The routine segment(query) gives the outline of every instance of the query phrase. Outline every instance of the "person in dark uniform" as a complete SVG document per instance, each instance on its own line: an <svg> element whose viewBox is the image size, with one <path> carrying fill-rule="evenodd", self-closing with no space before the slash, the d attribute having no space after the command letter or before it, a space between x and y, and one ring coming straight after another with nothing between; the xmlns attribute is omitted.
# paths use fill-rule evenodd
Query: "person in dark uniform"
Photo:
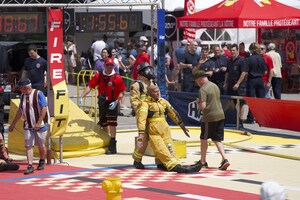
<svg viewBox="0 0 300 200"><path fill-rule="evenodd" d="M224 94L223 87L225 78L226 68L228 62L228 58L221 54L222 53L220 48L219 46L215 46L213 49L214 53L214 56L210 59L214 62L215 66L213 73L210 79L210 80L218 86L221 92L221 95Z"/></svg>
<svg viewBox="0 0 300 200"><path fill-rule="evenodd" d="M264 83L262 79L262 76L266 74L268 69L266 64L264 60L260 54L260 45L255 42L250 44L249 49L252 54L246 61L247 68L248 72L247 84L246 86L247 92L247 96L250 97L264 98L265 96L265 90ZM243 122L246 123L254 123L254 117L251 112L250 109L247 116L247 119Z"/></svg>
<svg viewBox="0 0 300 200"><path fill-rule="evenodd" d="M236 43L231 46L231 50L232 58L228 61L224 84L224 91L226 91L227 95L236 96L245 96L246 94L246 83L247 67L245 61L245 59L240 56L239 55L238 47ZM240 118L241 120L244 112L243 108L245 104L245 100L240 100L241 111L240 114ZM234 100L235 105L236 104L237 100Z"/></svg>
<svg viewBox="0 0 300 200"><path fill-rule="evenodd" d="M192 69L198 64L200 57L200 56L196 54L197 46L198 45L196 41L192 41L189 46L188 49L183 58L180 62L179 64L180 68L182 71L183 77L181 85L181 88L182 92L198 92L199 88L195 83L193 79Z"/></svg>
<svg viewBox="0 0 300 200"><path fill-rule="evenodd" d="M42 57L38 54L37 46L33 44L29 45L27 50L30 57L26 58L24 62L22 77L26 77L30 79L32 86L33 89L37 89L41 91L46 95L47 91L46 85L47 81L46 79L47 65L47 61Z"/></svg>

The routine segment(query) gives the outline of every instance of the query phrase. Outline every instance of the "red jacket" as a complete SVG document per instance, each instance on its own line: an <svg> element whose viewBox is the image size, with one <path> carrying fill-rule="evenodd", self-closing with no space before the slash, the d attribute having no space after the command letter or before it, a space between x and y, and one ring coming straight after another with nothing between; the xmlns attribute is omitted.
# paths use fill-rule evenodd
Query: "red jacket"
<svg viewBox="0 0 300 200"><path fill-rule="evenodd" d="M123 81L121 76L118 74L114 74L110 76L104 75L103 72L99 72L89 81L88 86L91 88L96 88L98 85L98 94L105 94L107 97L107 101L113 101L117 100L118 97L121 92L126 91L126 87ZM114 93L112 96L112 90L114 86Z"/></svg>

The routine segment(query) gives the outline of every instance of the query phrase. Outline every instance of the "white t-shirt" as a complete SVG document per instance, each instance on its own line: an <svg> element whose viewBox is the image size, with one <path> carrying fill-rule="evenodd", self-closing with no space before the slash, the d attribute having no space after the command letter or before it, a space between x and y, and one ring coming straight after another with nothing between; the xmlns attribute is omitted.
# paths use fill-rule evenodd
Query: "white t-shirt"
<svg viewBox="0 0 300 200"><path fill-rule="evenodd" d="M101 58L101 52L105 47L106 49L107 45L104 41L100 40L97 41L96 41L92 44L91 48L95 49L94 50L94 61L96 61L96 60Z"/></svg>

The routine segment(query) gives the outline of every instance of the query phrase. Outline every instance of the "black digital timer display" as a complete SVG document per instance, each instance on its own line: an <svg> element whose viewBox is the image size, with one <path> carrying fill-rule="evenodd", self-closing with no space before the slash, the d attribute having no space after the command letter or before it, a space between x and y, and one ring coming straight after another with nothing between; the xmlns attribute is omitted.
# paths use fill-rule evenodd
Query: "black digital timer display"
<svg viewBox="0 0 300 200"><path fill-rule="evenodd" d="M82 32L109 32L138 31L142 31L143 24L142 23L142 12L112 12L108 13L104 12L99 13L94 12L92 13L77 13L77 17L76 17L79 23L79 27L78 27L77 31Z"/></svg>
<svg viewBox="0 0 300 200"><path fill-rule="evenodd" d="M1 13L0 16L0 34L13 34L24 33L22 34L29 33L44 33L45 31L44 24L44 14L42 13Z"/></svg>

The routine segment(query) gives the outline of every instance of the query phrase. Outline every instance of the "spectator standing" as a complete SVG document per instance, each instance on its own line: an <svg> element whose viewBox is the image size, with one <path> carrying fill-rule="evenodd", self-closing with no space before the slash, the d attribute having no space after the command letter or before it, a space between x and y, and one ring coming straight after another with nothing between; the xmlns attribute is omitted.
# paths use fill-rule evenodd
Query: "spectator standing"
<svg viewBox="0 0 300 200"><path fill-rule="evenodd" d="M81 96L80 102L82 102L82 98L83 98L90 92L92 88L98 87L98 100L99 114L100 124L104 131L109 134L111 138L108 149L108 154L117 154L116 141L116 133L118 110L117 105L121 100L124 94L123 92L126 91L126 87L120 75L115 72L114 67L114 62L112 58L106 58L104 68L104 70L99 72L89 81L88 85L85 89Z"/></svg>
<svg viewBox="0 0 300 200"><path fill-rule="evenodd" d="M154 41L153 45L153 49L154 49L153 53L153 57L155 66L157 66L157 39L155 36L153 43ZM151 44L147 49L147 53L151 58L152 50Z"/></svg>
<svg viewBox="0 0 300 200"><path fill-rule="evenodd" d="M202 50L201 44L202 40L199 38L195 39L195 40L197 43L197 47L196 54L200 56L201 56L201 51L202 53L201 49Z"/></svg>
<svg viewBox="0 0 300 200"><path fill-rule="evenodd" d="M31 43L28 47L27 52L28 50L29 57L25 59L23 69L22 77L27 77L31 82L31 86L33 89L37 89L41 91L46 95L47 94L47 90L46 85L47 85L47 81L46 76L47 78L47 61L42 57L38 54L38 50L36 45L32 44Z"/></svg>
<svg viewBox="0 0 300 200"><path fill-rule="evenodd" d="M282 76L281 71L282 67L282 63L281 59L280 54L275 51L275 47L276 47L274 43L270 43L268 46L269 52L266 54L269 55L272 59L274 67L273 75L271 83L273 91L274 97L276 99L281 99L281 82Z"/></svg>
<svg viewBox="0 0 300 200"><path fill-rule="evenodd" d="M137 50L134 48L136 45L134 41L129 41L127 44L127 56L129 57L131 55L135 57L136 59L137 55Z"/></svg>
<svg viewBox="0 0 300 200"><path fill-rule="evenodd" d="M265 98L271 98L270 90L271 86L271 82L273 74L273 67L274 69L272 58L268 55L266 53L266 46L264 44L260 44L260 52L266 64L268 69L266 74L263 75L262 79L264 83L265 89Z"/></svg>
<svg viewBox="0 0 300 200"><path fill-rule="evenodd" d="M206 72L206 75L207 73L209 77L212 76L213 72L213 71L215 68L215 63L208 57L209 53L208 51L208 47L204 46L201 51L201 56L197 65L193 68L192 73L195 74L200 70L202 70Z"/></svg>
<svg viewBox="0 0 300 200"><path fill-rule="evenodd" d="M77 64L76 63L76 57L77 51L76 46L72 37L71 36L67 36L64 45L64 58L65 76L66 76L65 78L67 85L70 81L70 83L76 83L76 80L74 72Z"/></svg>
<svg viewBox="0 0 300 200"><path fill-rule="evenodd" d="M250 97L264 98L265 96L265 89L264 84L262 80L262 76L265 75L265 74L267 70L267 66L264 60L260 54L260 45L255 42L250 44L249 49L252 55L246 60L247 67L248 73L246 88L247 90L247 96ZM247 118L243 123L254 123L254 117L252 114L250 108L248 113Z"/></svg>
<svg viewBox="0 0 300 200"><path fill-rule="evenodd" d="M232 44L231 49L232 58L228 61L224 84L224 90L227 91L227 95L236 96L245 96L246 94L246 85L247 67L245 61L245 59L239 56L239 52L237 44ZM240 116L239 117L241 121L244 114L244 109L245 101L241 99L240 100L240 108L241 108L240 112ZM237 104L237 100L234 100L235 105Z"/></svg>
<svg viewBox="0 0 300 200"><path fill-rule="evenodd" d="M176 65L175 66L174 77L177 77L178 79L178 83L181 83L182 81L182 73L179 65L182 61L184 58L185 53L189 50L187 49L189 45L189 44L188 40L185 39L181 41L181 46L175 49L175 53L176 63L175 61Z"/></svg>
<svg viewBox="0 0 300 200"><path fill-rule="evenodd" d="M106 68L104 67L106 58L110 57L110 52L108 48L103 48L101 52L102 58L96 60L94 68L94 70L96 70L100 72L104 70Z"/></svg>
<svg viewBox="0 0 300 200"><path fill-rule="evenodd" d="M199 90L198 86L196 86L195 82L193 79L192 69L198 64L200 58L201 57L196 54L197 44L197 42L196 41L192 41L190 44L189 48L188 46L188 51L186 51L183 58L180 62L179 64L180 68L182 71L183 77L181 85L181 91L184 92L196 92Z"/></svg>
<svg viewBox="0 0 300 200"><path fill-rule="evenodd" d="M222 54L221 50L219 46L214 46L213 49L214 56L210 59L215 63L215 67L213 71L213 75L211 77L211 81L217 85L218 85L219 88L221 92L221 94L224 94L223 87L225 78L226 68L228 62L228 58Z"/></svg>
<svg viewBox="0 0 300 200"><path fill-rule="evenodd" d="M221 45L222 50L222 54L229 59L233 58L232 57L232 55L229 49L228 49L230 45L226 42L223 42Z"/></svg>
<svg viewBox="0 0 300 200"><path fill-rule="evenodd" d="M145 51L146 50L148 45L148 41L149 41L146 36L140 36L139 40L139 44L144 47ZM150 55L149 53L148 55Z"/></svg>
<svg viewBox="0 0 300 200"><path fill-rule="evenodd" d="M148 87L148 100L142 101L138 108L137 113L138 130L139 134L137 142L137 147L143 147L144 134L147 128L149 133L150 144L153 150L155 155L162 163L165 168L169 171L174 171L178 173L191 173L200 171L201 167L200 163L193 165L189 166L185 166L181 165L179 160L174 153L173 146L173 141L171 135L170 128L165 118L165 113L183 130L186 136L190 137L187 130L182 121L179 115L170 104L168 101L160 97L160 92L157 85L152 85Z"/></svg>
<svg viewBox="0 0 300 200"><path fill-rule="evenodd" d="M221 164L219 168L221 170L226 170L230 164L225 155L224 147L222 143L224 139L224 120L225 118L220 99L220 91L217 85L209 81L205 72L200 70L194 76L196 83L200 86L199 94L199 98L197 98L197 103L199 107L203 114L201 121L201 133L200 137L201 141L200 140L201 146L200 144L201 158L197 163L204 167L208 167L208 164L206 160L206 157L208 145L207 141L210 137L215 144L222 158Z"/></svg>
<svg viewBox="0 0 300 200"><path fill-rule="evenodd" d="M31 82L27 77L22 77L19 81L17 87L21 92L21 100L16 114L9 127L9 131L11 132L13 131L18 120L23 116L24 120L24 135L26 151L28 166L24 173L25 176L34 172L33 163L33 148L36 143L38 147L40 159L36 170L43 170L45 163L45 155L46 151L45 142L50 122L50 118L46 98L42 92L31 87Z"/></svg>
<svg viewBox="0 0 300 200"><path fill-rule="evenodd" d="M90 50L91 50L93 55L94 61L95 61L102 58L102 54L101 53L104 48L108 48L108 46L106 42L107 42L107 38L106 34L102 34L100 37L100 39L94 42L92 45Z"/></svg>
<svg viewBox="0 0 300 200"><path fill-rule="evenodd" d="M239 45L239 56L243 58L248 58L250 55L251 54L247 51L245 51L245 46L244 42L241 42Z"/></svg>
<svg viewBox="0 0 300 200"><path fill-rule="evenodd" d="M122 61L122 57L117 55L117 51L116 49L112 49L111 52L111 57L113 58L115 65L114 70L115 68L116 73L121 75L120 72L124 72L125 71L126 73L126 68ZM120 116L124 116L123 112L122 114L120 110L121 109L128 109L125 104L125 91L123 92L124 94L121 101L120 100L120 104L118 104L118 110L120 111L118 111ZM125 85L125 82L123 79L124 83Z"/></svg>
<svg viewBox="0 0 300 200"><path fill-rule="evenodd" d="M137 44L136 47L138 53L136 59L135 64L134 62L133 75L133 79L136 80L137 80L138 75L137 71L138 72L137 68L141 63L146 62L149 64L150 64L150 58L148 54L147 55L145 46L141 45L142 44Z"/></svg>

